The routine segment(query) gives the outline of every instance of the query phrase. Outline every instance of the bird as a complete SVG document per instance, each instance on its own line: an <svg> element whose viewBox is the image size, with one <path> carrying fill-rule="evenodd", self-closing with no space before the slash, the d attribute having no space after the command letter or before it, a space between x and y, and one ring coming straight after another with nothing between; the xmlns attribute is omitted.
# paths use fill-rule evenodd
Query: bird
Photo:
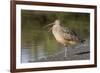
<svg viewBox="0 0 100 73"><path fill-rule="evenodd" d="M61 26L62 25L59 19L57 19L52 23L48 24L46 27L53 25L52 26L50 29L51 30L53 35L57 42L65 46L65 50L64 57L67 57L67 52L68 46L75 45L79 43L83 43L84 41L85 40L81 40L77 34L75 34L77 33L71 30L67 27Z"/></svg>

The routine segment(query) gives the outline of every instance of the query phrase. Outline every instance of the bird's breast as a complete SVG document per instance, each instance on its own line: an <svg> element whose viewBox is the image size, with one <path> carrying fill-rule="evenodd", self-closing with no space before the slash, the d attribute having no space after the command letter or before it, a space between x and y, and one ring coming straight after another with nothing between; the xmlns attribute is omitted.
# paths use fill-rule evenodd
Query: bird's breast
<svg viewBox="0 0 100 73"><path fill-rule="evenodd" d="M65 40L62 35L61 30L59 27L53 27L52 32L55 38L59 43L64 44L65 44L66 41Z"/></svg>
<svg viewBox="0 0 100 73"><path fill-rule="evenodd" d="M69 45L67 44L71 45L75 45L77 43L75 41L71 40L69 40L65 39L63 35L65 34L63 33L61 28L56 26L52 28L52 32L56 40L60 43L64 45Z"/></svg>

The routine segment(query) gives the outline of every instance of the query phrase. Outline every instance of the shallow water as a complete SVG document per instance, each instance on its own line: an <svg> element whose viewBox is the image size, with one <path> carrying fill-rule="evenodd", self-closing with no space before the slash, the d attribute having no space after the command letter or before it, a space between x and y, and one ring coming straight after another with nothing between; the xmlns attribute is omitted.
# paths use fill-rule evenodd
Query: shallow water
<svg viewBox="0 0 100 73"><path fill-rule="evenodd" d="M49 54L47 54L49 53L45 51L41 46L37 46L37 52L34 47L34 50L33 48L27 49L29 48L23 48L22 51L22 56L21 54L22 60L20 61L25 62L41 62L56 61L62 61L77 60L85 60L90 59L90 48L89 50L90 46L89 48L89 43L84 43L86 44L80 44L74 47L71 47L67 48L66 59L65 56L65 48L67 47L61 47L60 49L56 49L58 50L53 53Z"/></svg>

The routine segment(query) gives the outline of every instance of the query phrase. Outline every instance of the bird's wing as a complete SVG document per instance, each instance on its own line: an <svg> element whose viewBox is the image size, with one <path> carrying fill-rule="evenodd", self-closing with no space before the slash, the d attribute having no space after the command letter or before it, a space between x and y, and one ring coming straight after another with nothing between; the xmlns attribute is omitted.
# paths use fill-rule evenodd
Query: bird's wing
<svg viewBox="0 0 100 73"><path fill-rule="evenodd" d="M70 42L70 40L74 41L78 41L79 39L79 38L75 32L67 28L63 27L62 26L62 31L64 39L69 40Z"/></svg>

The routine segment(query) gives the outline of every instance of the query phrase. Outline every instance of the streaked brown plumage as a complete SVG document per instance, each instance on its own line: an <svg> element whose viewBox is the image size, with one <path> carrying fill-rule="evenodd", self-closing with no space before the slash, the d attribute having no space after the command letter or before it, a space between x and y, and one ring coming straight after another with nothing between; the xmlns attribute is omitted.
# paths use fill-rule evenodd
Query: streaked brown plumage
<svg viewBox="0 0 100 73"><path fill-rule="evenodd" d="M69 29L61 26L60 24L60 20L55 20L54 24L51 29L52 29L52 32L54 36L57 41L65 46L70 45L74 45L80 42L80 40L78 36L77 36L75 32L73 32Z"/></svg>
<svg viewBox="0 0 100 73"><path fill-rule="evenodd" d="M81 42L81 41L75 32L73 32L69 29L66 27L66 28L62 26L61 25L60 20L56 19L58 20L56 20L52 23L48 25L53 25L51 28L52 32L54 36L57 41L58 42L64 45L66 48L70 45L76 45L76 44ZM65 49L65 56L66 58L66 53L67 49Z"/></svg>

